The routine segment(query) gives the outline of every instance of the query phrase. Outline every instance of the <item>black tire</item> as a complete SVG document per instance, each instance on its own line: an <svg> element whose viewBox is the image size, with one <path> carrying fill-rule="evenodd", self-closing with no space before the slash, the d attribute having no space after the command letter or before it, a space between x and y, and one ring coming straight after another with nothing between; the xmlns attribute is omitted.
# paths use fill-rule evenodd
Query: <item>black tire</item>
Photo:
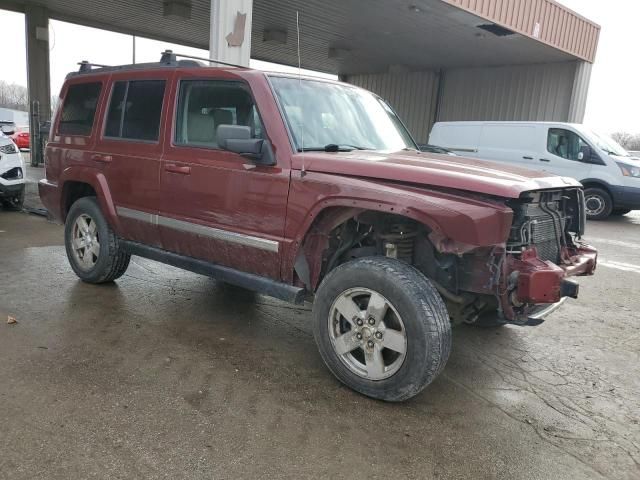
<svg viewBox="0 0 640 480"><path fill-rule="evenodd" d="M612 214L613 208L613 202L611 197L608 192L600 188L594 187L586 188L584 193L587 210L587 219L597 221L606 219Z"/></svg>
<svg viewBox="0 0 640 480"><path fill-rule="evenodd" d="M614 209L611 214L613 216L622 216L627 214L631 212L633 210L629 209Z"/></svg>
<svg viewBox="0 0 640 480"><path fill-rule="evenodd" d="M2 200L2 204L4 208L12 210L21 211L23 208L25 196L25 188L24 186L16 196L8 198Z"/></svg>
<svg viewBox="0 0 640 480"><path fill-rule="evenodd" d="M130 254L124 251L118 238L109 225L102 213L95 197L83 197L73 204L66 219L65 226L65 245L68 258L72 268L79 278L88 283L97 284L111 282L122 276L127 269L130 261ZM96 225L99 250L95 264L90 268L83 267L74 253L73 244L73 231L76 220L82 215L87 215Z"/></svg>
<svg viewBox="0 0 640 480"><path fill-rule="evenodd" d="M396 260L383 257L371 257L354 260L339 266L327 274L317 291L313 308L314 323L313 328L315 339L324 362L330 370L339 380L352 389L370 397L386 401L404 401L416 395L434 380L444 368L450 354L451 342L451 325L445 304L437 291L426 277L414 267ZM406 336L406 352L403 360L397 371L387 378L376 380L369 379L355 373L347 365L333 347L329 325L333 303L346 292L358 288L373 290L385 298L402 319ZM347 317L341 317L341 322Z"/></svg>

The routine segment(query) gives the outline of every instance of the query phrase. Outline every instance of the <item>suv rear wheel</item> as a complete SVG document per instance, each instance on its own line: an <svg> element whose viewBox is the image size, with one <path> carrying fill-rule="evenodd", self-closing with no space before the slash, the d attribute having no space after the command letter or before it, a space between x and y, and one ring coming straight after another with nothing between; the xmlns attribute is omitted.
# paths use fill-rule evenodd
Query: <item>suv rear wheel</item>
<svg viewBox="0 0 640 480"><path fill-rule="evenodd" d="M79 278L86 282L96 284L110 282L122 276L129 265L130 255L122 249L118 238L108 224L102 213L95 197L83 197L73 204L66 219L65 226L65 245L68 258L73 269Z"/></svg>
<svg viewBox="0 0 640 480"><path fill-rule="evenodd" d="M314 336L324 362L337 378L351 388L367 396L387 401L401 401L413 397L433 381L443 369L448 359L451 345L451 326L444 302L429 280L420 272L408 264L381 256L352 261L339 266L327 275L318 289L313 309L314 321Z"/></svg>

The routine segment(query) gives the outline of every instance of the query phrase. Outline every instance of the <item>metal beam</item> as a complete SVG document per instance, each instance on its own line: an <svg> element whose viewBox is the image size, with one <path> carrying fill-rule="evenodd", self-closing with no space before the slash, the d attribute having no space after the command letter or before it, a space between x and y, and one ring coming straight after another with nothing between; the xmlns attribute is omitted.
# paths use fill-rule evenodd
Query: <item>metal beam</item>
<svg viewBox="0 0 640 480"><path fill-rule="evenodd" d="M39 132L41 124L50 120L51 112L49 45L49 18L47 10L41 7L27 5L25 9L25 22L27 69L30 120L31 160L32 166L41 163L40 137Z"/></svg>

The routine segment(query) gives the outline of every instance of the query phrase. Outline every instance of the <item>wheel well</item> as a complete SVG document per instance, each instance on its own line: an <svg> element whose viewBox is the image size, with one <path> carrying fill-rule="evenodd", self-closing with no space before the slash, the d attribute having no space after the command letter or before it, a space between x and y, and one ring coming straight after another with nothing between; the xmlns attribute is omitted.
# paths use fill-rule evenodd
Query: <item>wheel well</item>
<svg viewBox="0 0 640 480"><path fill-rule="evenodd" d="M341 264L357 258L375 256L384 256L401 260L414 265L419 261L416 254L418 243L423 251L423 243L429 244L429 250L434 250L428 238L429 228L413 219L393 213L356 209L335 210L327 212L312 227L303 244L303 248L310 270L306 283L311 284L315 290L326 274Z"/></svg>
<svg viewBox="0 0 640 480"><path fill-rule="evenodd" d="M605 184L600 182L589 180L590 181L581 182L585 189L590 188L599 188L607 192L611 198L613 198L612 193L609 187Z"/></svg>
<svg viewBox="0 0 640 480"><path fill-rule="evenodd" d="M64 220L72 205L81 198L91 196L96 196L96 193L93 187L89 184L82 182L70 181L65 183L63 189L63 220Z"/></svg>

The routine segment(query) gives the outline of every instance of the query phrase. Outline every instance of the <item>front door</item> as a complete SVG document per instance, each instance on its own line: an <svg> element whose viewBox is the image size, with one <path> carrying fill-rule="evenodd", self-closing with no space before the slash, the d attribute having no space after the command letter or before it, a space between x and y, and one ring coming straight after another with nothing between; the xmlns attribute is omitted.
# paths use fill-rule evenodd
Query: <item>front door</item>
<svg viewBox="0 0 640 480"><path fill-rule="evenodd" d="M219 149L216 139L216 127L225 124L250 126L254 138L267 137L257 107L248 86L241 81L182 79L177 85L177 103L173 113L174 129L171 142L166 146L161 168L161 209L158 223L164 249L275 279L280 279L280 264L290 173L289 167L279 164L272 166L257 166L244 156Z"/></svg>
<svg viewBox="0 0 640 480"><path fill-rule="evenodd" d="M547 171L556 175L570 177L580 180L588 178L592 165L580 159L580 154L583 147L589 145L578 134L571 130L560 128L545 128L547 150L539 160L543 170Z"/></svg>
<svg viewBox="0 0 640 480"><path fill-rule="evenodd" d="M161 246L156 219L159 207L160 163L163 145L160 140L162 128L165 92L168 88L169 74L165 72L145 73L130 73L120 74L113 79L101 137L97 144L94 161L102 165L119 221L120 227L120 235L126 239L156 246Z"/></svg>

